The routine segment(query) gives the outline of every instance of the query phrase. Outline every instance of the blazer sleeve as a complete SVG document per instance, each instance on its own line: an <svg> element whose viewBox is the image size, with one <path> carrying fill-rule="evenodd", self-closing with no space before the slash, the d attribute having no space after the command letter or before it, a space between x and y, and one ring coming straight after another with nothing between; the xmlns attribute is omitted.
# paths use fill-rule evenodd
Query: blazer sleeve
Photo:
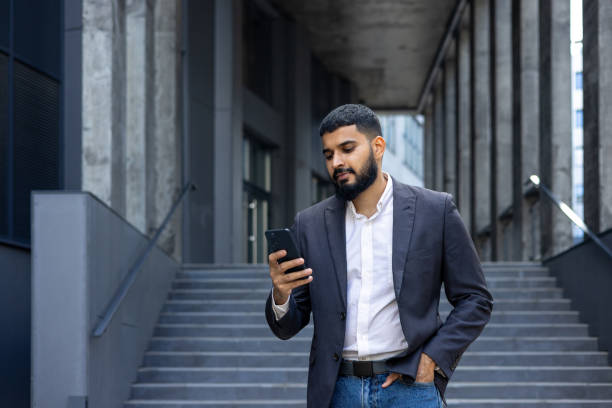
<svg viewBox="0 0 612 408"><path fill-rule="evenodd" d="M442 275L446 296L454 308L444 323L433 337L425 344L423 352L430 356L449 378L454 371L462 354L473 341L478 337L489 320L493 304L493 299L487 288L480 261L471 238L461 219L451 194L446 194L444 215Z"/></svg>
<svg viewBox="0 0 612 408"><path fill-rule="evenodd" d="M281 339L285 340L290 338L297 334L301 329L309 323L311 310L309 287L311 285L307 284L294 289L289 298L289 308L287 312L281 319L277 320L274 313L272 303L272 289L268 296L265 308L265 312L267 323L274 334ZM300 212L296 216L293 226L289 228L294 234L298 243L300 253L304 256L303 248L301 248L300 229L299 224Z"/></svg>

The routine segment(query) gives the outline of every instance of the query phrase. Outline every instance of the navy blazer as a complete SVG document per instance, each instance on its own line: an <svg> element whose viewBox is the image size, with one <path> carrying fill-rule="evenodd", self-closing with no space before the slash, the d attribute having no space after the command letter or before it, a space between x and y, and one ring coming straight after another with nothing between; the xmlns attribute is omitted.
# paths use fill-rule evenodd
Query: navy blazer
<svg viewBox="0 0 612 408"><path fill-rule="evenodd" d="M490 318L493 302L492 297L487 288L478 255L450 194L403 184L393 179L393 249L392 258L393 280L401 325L409 349L405 353L388 361L389 370L400 373L414 380L422 351L430 356L444 372L447 378L435 373L435 382L442 396L463 352L479 335ZM293 290L289 300L289 311L277 322L274 315L270 295L265 308L267 322L275 335L282 339L289 339L308 324L312 312L314 328L310 354L307 393L307 406L315 408L326 407L330 404L339 370L344 343L347 288L347 272L345 226L345 201L333 196L297 213L292 229L297 239L299 248L307 266L313 269L313 282ZM448 299L454 308L443 324L439 315L439 302L442 282Z"/></svg>

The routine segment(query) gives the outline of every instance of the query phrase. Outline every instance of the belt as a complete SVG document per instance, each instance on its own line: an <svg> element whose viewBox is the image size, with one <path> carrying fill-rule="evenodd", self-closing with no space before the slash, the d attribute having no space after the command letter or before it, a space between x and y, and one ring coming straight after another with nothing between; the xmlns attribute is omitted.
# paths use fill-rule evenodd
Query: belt
<svg viewBox="0 0 612 408"><path fill-rule="evenodd" d="M363 361L343 360L340 366L340 370L339 374L346 376L369 377L379 374L387 373L389 370L386 365L386 360L374 361Z"/></svg>

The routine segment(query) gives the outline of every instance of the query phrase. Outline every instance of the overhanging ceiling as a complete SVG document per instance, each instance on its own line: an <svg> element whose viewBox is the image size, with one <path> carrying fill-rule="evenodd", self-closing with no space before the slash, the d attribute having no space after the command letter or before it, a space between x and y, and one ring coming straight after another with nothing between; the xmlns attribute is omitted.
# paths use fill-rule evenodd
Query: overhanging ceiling
<svg viewBox="0 0 612 408"><path fill-rule="evenodd" d="M329 69L351 80L356 84L359 98L364 103L379 110L390 109L415 109L451 17L457 4L455 0L275 0L276 4L306 29L313 51Z"/></svg>

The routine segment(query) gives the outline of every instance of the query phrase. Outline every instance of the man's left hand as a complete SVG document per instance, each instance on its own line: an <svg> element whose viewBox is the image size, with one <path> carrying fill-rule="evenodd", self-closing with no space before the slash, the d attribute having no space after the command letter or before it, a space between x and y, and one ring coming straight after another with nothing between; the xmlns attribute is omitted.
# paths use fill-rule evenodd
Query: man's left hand
<svg viewBox="0 0 612 408"><path fill-rule="evenodd" d="M419 364L416 377L415 382L434 382L434 371L436 364L429 356L422 352ZM401 374L392 372L387 377L385 381L382 385L382 388L385 388L389 386L394 382L401 377Z"/></svg>
<svg viewBox="0 0 612 408"><path fill-rule="evenodd" d="M434 381L434 370L437 364L426 354L422 352L417 372L417 375L414 382L430 382Z"/></svg>

